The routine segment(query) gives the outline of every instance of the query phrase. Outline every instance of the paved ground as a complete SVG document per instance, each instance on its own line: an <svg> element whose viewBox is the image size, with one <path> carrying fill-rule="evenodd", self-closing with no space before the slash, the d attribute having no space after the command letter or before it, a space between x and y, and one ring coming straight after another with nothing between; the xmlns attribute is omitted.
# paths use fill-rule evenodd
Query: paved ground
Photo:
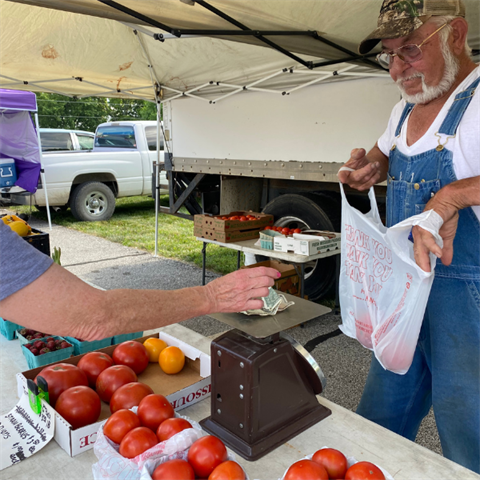
<svg viewBox="0 0 480 480"><path fill-rule="evenodd" d="M143 251L123 246L92 236L59 226L54 226L50 232L47 223L32 219L30 223L35 227L50 234L50 245L60 247L62 251L61 260L64 267L82 279L105 289L125 288L146 289L177 289L201 284L201 269L185 263L157 257ZM315 339L318 343L311 353L322 369L327 379L327 386L324 396L330 400L350 410L355 410L361 395L370 364L370 352L360 346L359 343L343 335L336 335L341 319L339 315L329 314L308 322L303 328L297 326L287 332L303 345ZM433 415L431 411L423 422L417 438L418 443L440 454L441 448ZM213 336L226 330L227 326L209 317L203 316L184 321L184 325L206 336ZM209 278L214 278L215 274L209 273ZM7 212L0 208L0 215Z"/></svg>

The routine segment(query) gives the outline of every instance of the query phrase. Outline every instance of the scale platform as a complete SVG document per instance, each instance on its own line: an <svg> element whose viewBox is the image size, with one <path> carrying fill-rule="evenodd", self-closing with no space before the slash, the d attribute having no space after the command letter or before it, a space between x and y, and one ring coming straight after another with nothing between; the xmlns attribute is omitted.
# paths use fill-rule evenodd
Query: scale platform
<svg viewBox="0 0 480 480"><path fill-rule="evenodd" d="M211 416L199 422L205 430L218 437L233 450L245 459L253 461L263 456L331 414L330 410L319 404L316 397L325 387L325 378L318 364L304 348L282 331L329 312L329 308L286 294L286 298L296 303L276 316L249 316L237 313L210 315L214 318L235 328L212 341L211 348L211 375L212 381L211 404Z"/></svg>

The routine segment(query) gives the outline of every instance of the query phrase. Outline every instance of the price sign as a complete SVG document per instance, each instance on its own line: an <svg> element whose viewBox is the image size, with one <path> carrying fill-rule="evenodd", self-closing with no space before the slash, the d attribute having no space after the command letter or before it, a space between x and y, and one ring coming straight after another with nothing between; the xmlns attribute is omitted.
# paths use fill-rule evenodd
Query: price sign
<svg viewBox="0 0 480 480"><path fill-rule="evenodd" d="M54 437L54 423L55 417L54 410L46 403L42 400L42 406L40 414L33 413L29 403L28 395L24 394L17 405L8 413L0 417L0 471L29 457L44 447Z"/></svg>

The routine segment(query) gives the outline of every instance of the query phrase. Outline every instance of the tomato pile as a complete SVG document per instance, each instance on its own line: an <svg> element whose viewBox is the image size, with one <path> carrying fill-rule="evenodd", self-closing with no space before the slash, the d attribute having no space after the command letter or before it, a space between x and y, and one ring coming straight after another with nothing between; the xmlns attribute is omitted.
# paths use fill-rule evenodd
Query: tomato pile
<svg viewBox="0 0 480 480"><path fill-rule="evenodd" d="M293 235L295 233L300 233L303 231L299 228L291 229L287 227L271 226L272 227L268 226L263 229L265 230L270 230L278 232L284 235L289 236Z"/></svg>
<svg viewBox="0 0 480 480"><path fill-rule="evenodd" d="M358 462L349 467L345 455L338 450L331 448L323 448L314 453L311 460L305 459L298 461L291 465L284 476L284 480L385 480L385 476L379 468L372 463L364 461Z"/></svg>
<svg viewBox="0 0 480 480"><path fill-rule="evenodd" d="M155 395L151 387L138 381L137 375L144 371L150 362L158 362L164 372L170 374L179 373L185 364L185 356L178 347L169 347L160 339L152 338L145 341L145 345L136 341L127 341L118 345L111 356L102 352L89 352L82 357L76 366L68 363L53 364L43 369L39 374L48 384L50 403L59 413L75 429L97 422L101 412L101 400L110 404L110 410L113 414L119 411L141 405L145 397L150 397L139 416L144 419L140 424L155 431L161 422L175 414L165 397ZM164 412L151 419L151 413L159 408ZM158 396L163 399L153 406ZM164 402L168 403L168 407L162 406Z"/></svg>
<svg viewBox="0 0 480 480"><path fill-rule="evenodd" d="M222 220L228 220L247 221L258 220L258 218L252 215L234 215L230 216L221 216L215 217Z"/></svg>
<svg viewBox="0 0 480 480"><path fill-rule="evenodd" d="M37 340L31 343L27 343L23 345L26 348L34 355L37 356L63 349L71 347L72 345L63 339L59 338L48 337L43 340Z"/></svg>

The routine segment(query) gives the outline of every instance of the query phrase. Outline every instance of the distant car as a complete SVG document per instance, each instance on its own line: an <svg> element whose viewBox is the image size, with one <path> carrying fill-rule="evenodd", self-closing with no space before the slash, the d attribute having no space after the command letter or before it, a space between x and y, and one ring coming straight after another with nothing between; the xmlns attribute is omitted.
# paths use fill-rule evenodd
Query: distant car
<svg viewBox="0 0 480 480"><path fill-rule="evenodd" d="M40 128L40 135L42 152L52 152L79 151L92 150L93 148L95 135L91 132L79 130L59 129Z"/></svg>

